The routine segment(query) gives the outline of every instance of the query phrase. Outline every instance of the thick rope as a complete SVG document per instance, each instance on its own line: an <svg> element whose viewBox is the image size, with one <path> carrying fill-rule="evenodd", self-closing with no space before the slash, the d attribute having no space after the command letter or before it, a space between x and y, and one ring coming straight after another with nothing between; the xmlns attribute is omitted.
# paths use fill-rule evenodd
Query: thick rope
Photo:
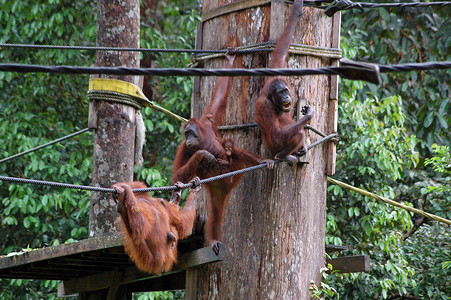
<svg viewBox="0 0 451 300"><path fill-rule="evenodd" d="M229 125L227 125L219 126L218 129L222 131L230 130L241 129L253 128L259 126L255 123L249 123L245 124Z"/></svg>
<svg viewBox="0 0 451 300"><path fill-rule="evenodd" d="M84 129L74 133L58 139L42 145L25 151L11 156L0 160L0 163L6 162L7 161L24 155L54 144L73 137L88 131L90 130L90 128L86 128Z"/></svg>
<svg viewBox="0 0 451 300"><path fill-rule="evenodd" d="M321 139L316 142L314 142L314 143L307 146L308 151L309 150L314 147L320 144L324 143L324 142L334 138L338 137L338 134L336 133L332 133L334 134L331 134Z"/></svg>
<svg viewBox="0 0 451 300"><path fill-rule="evenodd" d="M33 65L11 64L0 64L0 71L13 72L41 72L67 74L99 74L122 75L142 75L165 76L295 76L318 75L339 75L344 78L356 80L366 80L378 84L378 69L381 72L401 72L430 70L447 69L451 68L451 61L401 64L397 65L380 65L356 62L346 60L346 62L342 62L343 66L337 67L326 67L314 69L209 69L186 69L164 68L157 69L153 68L146 68L108 67L85 67L63 66L47 66Z"/></svg>
<svg viewBox="0 0 451 300"><path fill-rule="evenodd" d="M200 54L204 53L211 54L220 54L212 57L219 57L223 56L229 51L226 49L173 49L151 48L133 48L111 47L80 46L52 45L19 44L10 44L0 43L0 48L13 48L36 49L48 49L71 50L107 51L118 51L141 52L151 52L155 53L159 52L164 53L195 53ZM335 49L304 45L295 45L291 45L293 53L303 54L304 52L311 53L318 53L318 56L323 56L333 58L341 58L341 49ZM234 53L239 54L244 54L262 52L266 52L274 50L275 42L267 42L250 46L245 46L237 47ZM205 59L203 55L197 58L198 60Z"/></svg>
<svg viewBox="0 0 451 300"><path fill-rule="evenodd" d="M451 2L422 2L400 3L373 3L357 2L353 2L349 0L335 0L330 4L326 6L315 6L318 8L325 8L325 14L330 17L334 15L337 11L347 10L357 8L361 10L364 8L393 8L400 7L402 8L407 7L423 7L442 6L446 6L451 5Z"/></svg>
<svg viewBox="0 0 451 300"><path fill-rule="evenodd" d="M121 75L140 75L163 76L270 76L297 75L301 76L306 75L340 75L341 67L328 67L316 69L271 69L267 68L255 69L197 69L191 68L187 69L167 68L139 68L117 67L89 67L67 66L50 66L34 65L12 64L0 64L0 71L7 72L17 72L24 73L28 72L43 73L76 74L98 74ZM447 68L451 67L451 61L450 64L441 68Z"/></svg>
<svg viewBox="0 0 451 300"><path fill-rule="evenodd" d="M449 220L435 215L406 205L380 196L364 190L358 188L342 182L329 177L328 176L327 180L332 183L361 194L370 197L387 203L393 206L399 207L414 213L419 214L424 216L446 224L451 225L451 221Z"/></svg>
<svg viewBox="0 0 451 300"><path fill-rule="evenodd" d="M40 49L49 49L72 50L77 50L100 51L118 51L141 52L150 52L154 53L158 52L167 53L171 52L176 53L226 53L228 50L211 50L189 49L171 49L149 48L136 48L114 47L107 47L85 46L77 46L55 45L46 45L24 44L10 44L0 43L0 48L17 48Z"/></svg>
<svg viewBox="0 0 451 300"><path fill-rule="evenodd" d="M310 130L323 137L326 137L326 135L320 131L307 124L307 125L304 126L304 128Z"/></svg>
<svg viewBox="0 0 451 300"><path fill-rule="evenodd" d="M324 57L338 59L342 58L342 50L335 48L330 48L314 46L306 45L291 44L288 50L289 54L306 55L320 57ZM276 42L264 42L258 44L238 47L234 48L234 53L241 54L255 53L262 52L272 52L275 48ZM224 57L227 52L225 50L224 52L211 54L201 55L197 55L192 57L192 62L191 66L196 66L199 61L201 61L215 58Z"/></svg>
<svg viewBox="0 0 451 300"><path fill-rule="evenodd" d="M87 190L101 192L114 192L114 189L110 188L95 187L91 186L86 186L70 184L54 182L37 180L31 179L18 178L14 177L0 176L0 180L5 181L20 183L30 184L45 185L55 187L69 188L72 189Z"/></svg>
<svg viewBox="0 0 451 300"><path fill-rule="evenodd" d="M139 98L128 95L122 93L110 91L104 91L90 90L92 91L88 91L87 95L89 100L92 101L104 101L112 103L118 103L128 105L133 107L137 110L141 110L142 106L142 103L138 100L141 100Z"/></svg>
<svg viewBox="0 0 451 300"><path fill-rule="evenodd" d="M115 190L111 188L107 188L77 185L54 182L19 178L14 177L0 176L0 181L6 181L20 183L36 184L41 185L45 185L57 187L61 187L74 189L87 190L101 192L109 192L114 194ZM200 179L200 184L204 184L209 183L213 181L219 180L240 174L267 167L267 162L254 166L227 173L222 174L201 180ZM139 189L133 189L133 192L167 191L174 190L181 188L195 187L195 183L188 183L180 185L180 187L172 186L154 187ZM328 136L311 145L308 146L308 150L336 136L338 134L332 134ZM279 161L275 161L275 165L281 162Z"/></svg>
<svg viewBox="0 0 451 300"><path fill-rule="evenodd" d="M220 126L217 128L221 131L231 130L240 129L245 129L258 127L258 124L256 123L247 123L247 124L227 125ZM320 131L311 126L307 124L304 128L310 130L323 137L326 137L326 135Z"/></svg>

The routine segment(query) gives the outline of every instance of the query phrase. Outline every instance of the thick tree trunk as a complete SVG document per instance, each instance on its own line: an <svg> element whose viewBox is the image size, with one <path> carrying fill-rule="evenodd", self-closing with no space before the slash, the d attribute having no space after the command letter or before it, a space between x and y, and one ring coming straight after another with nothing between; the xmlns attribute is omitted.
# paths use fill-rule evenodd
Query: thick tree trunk
<svg viewBox="0 0 451 300"><path fill-rule="evenodd" d="M275 170L259 170L245 175L243 181L231 195L223 226L223 241L226 247L226 256L223 262L194 269L187 271L186 290L186 299L310 299L310 281L319 286L321 279L320 269L325 265L326 167L329 147L325 144L312 149L307 156L308 164L291 167L284 163L277 165ZM241 10L213 18L203 23L202 37L198 37L198 44L204 49L225 49L230 46L244 46L270 41L277 42L292 8L290 4L275 1L260 7ZM310 125L329 135L331 126L327 122L329 111L334 111L330 97L330 76L288 77L294 92L294 99L298 101L294 114L294 120L299 119L301 106L308 104L314 108L315 116ZM228 104L227 124L254 123L255 104L264 81L262 77L236 77L233 82ZM297 23L292 43L325 47L332 47L332 19L325 16L322 11L307 7ZM269 158L269 153L264 149L259 130L255 128L229 132L222 135L233 138L238 146ZM218 78L204 76L194 89L193 102L193 116L199 117L210 100L212 89ZM292 68L315 68L331 65L331 58L325 58L290 54L288 64ZM259 68L269 66L270 54L264 52L236 56L236 68ZM228 2L238 2L204 0L204 13ZM205 61L205 68L223 68L224 58ZM307 144L317 141L321 137L309 132ZM206 219L205 201L200 201L199 213Z"/></svg>
<svg viewBox="0 0 451 300"><path fill-rule="evenodd" d="M90 106L90 115L95 115L96 127L94 138L93 171L92 186L109 187L119 181L133 181L135 138L135 107L104 101L95 101ZM140 48L140 13L138 0L99 0L97 6L97 46ZM97 236L117 230L117 204L112 200L112 194L93 192L91 198L90 225L90 236ZM104 52L98 51L96 58L96 66L103 67L114 67L118 66L133 67L139 67L140 57L138 52L112 51ZM130 294L124 285L119 287L113 285L110 289L94 291L80 294L80 299L129 299ZM138 76L117 76L101 75L102 78L119 79L139 86L143 83Z"/></svg>
<svg viewBox="0 0 451 300"><path fill-rule="evenodd" d="M116 182L133 180L135 130L135 109L129 106L103 101L97 101L94 105L97 116L97 127L94 138L93 173L93 186L109 187ZM139 0L99 0L98 4L97 19L97 46L123 47L139 47L140 27ZM91 199L90 230L90 236L95 236L117 230L115 223L117 218L116 205L110 194L93 192ZM139 67L139 52L132 52L98 51L96 59L96 66L103 67L114 67L118 66ZM116 76L102 75L101 78L112 78L127 81L139 85L139 76Z"/></svg>

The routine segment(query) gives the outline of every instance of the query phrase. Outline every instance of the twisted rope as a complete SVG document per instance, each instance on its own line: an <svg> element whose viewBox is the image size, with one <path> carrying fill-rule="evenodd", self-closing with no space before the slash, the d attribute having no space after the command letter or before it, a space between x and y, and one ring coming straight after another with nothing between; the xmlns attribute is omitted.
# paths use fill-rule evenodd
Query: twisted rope
<svg viewBox="0 0 451 300"><path fill-rule="evenodd" d="M446 224L451 225L451 221L446 219L424 211L414 208L392 200L385 198L367 191L358 188L342 182L332 178L328 177L327 180L332 183L361 194L370 197L387 203L393 206L399 207L414 213L419 214L424 216Z"/></svg>
<svg viewBox="0 0 451 300"><path fill-rule="evenodd" d="M307 45L290 44L288 51L289 54L307 55L321 57L325 57L338 59L342 58L342 49L313 46ZM276 42L269 42L265 42L257 44L237 47L234 49L234 53L241 54L255 53L262 52L272 52L275 48ZM192 57L192 62L191 66L196 66L199 61L220 57L224 57L228 50L224 50L223 52L211 54L200 55L196 55Z"/></svg>
<svg viewBox="0 0 451 300"><path fill-rule="evenodd" d="M265 68L259 69L196 69L192 68L188 69L166 68L141 68L115 67L89 67L67 66L49 66L33 65L11 64L0 64L0 71L7 72L40 72L66 74L98 74L121 75L141 75L164 76L261 76L306 75L315 75L328 74L339 75L340 67L329 67L317 69L269 69Z"/></svg>
<svg viewBox="0 0 451 300"><path fill-rule="evenodd" d="M158 69L152 68L145 68L141 69L137 68L117 67L86 67L64 66L47 66L33 65L11 64L0 64L0 71L17 72L42 72L66 74L99 74L122 75L142 75L165 76L294 76L317 75L340 75L341 77L356 80L367 80L374 83L380 83L377 79L379 72L402 72L428 70L447 69L451 68L451 61L419 63L411 63L395 65L380 65L356 62L346 60L341 67L326 67L314 69L271 69L267 68L257 69L189 69L163 68Z"/></svg>
<svg viewBox="0 0 451 300"><path fill-rule="evenodd" d="M20 183L30 184L45 185L55 187L60 187L73 189L86 190L101 192L114 192L114 189L110 188L95 187L91 186L86 186L70 184L54 182L49 181L45 181L30 179L18 178L14 177L0 176L0 180L5 181Z"/></svg>
<svg viewBox="0 0 451 300"><path fill-rule="evenodd" d="M321 139L314 143L307 146L308 151L309 150L314 147L320 144L324 143L324 142L334 138L338 137L338 134L336 133L332 133L334 134L331 134Z"/></svg>
<svg viewBox="0 0 451 300"><path fill-rule="evenodd" d="M106 51L117 51L140 52L148 52L155 53L159 52L164 53L185 53L200 54L204 53L209 54L224 54L229 51L226 49L173 49L151 48L137 48L115 47L84 46L51 45L20 44L12 44L0 43L0 48L13 48L36 49L47 49L70 50ZM267 42L256 45L238 47L233 53L242 54L273 51L274 46L271 47L272 42ZM331 49L329 55L332 57L336 57L338 52L342 52L338 49ZM323 49L326 51L330 49L329 48L314 47L306 45L300 45L297 47L303 47Z"/></svg>
<svg viewBox="0 0 451 300"><path fill-rule="evenodd" d="M138 97L135 97L121 93L112 91L101 91L91 90L93 91L88 91L87 95L89 100L92 101L104 101L112 103L118 103L128 105L133 107L137 110L141 110L141 108L143 104Z"/></svg>
<svg viewBox="0 0 451 300"><path fill-rule="evenodd" d="M83 190L87 190L99 192L106 192L113 193L116 191L111 188L96 187L90 186L85 186L70 184L30 179L18 178L14 177L0 176L0 181L7 181L11 182L31 184L46 185L56 187L60 187ZM262 164L242 169L235 171L222 174L208 178L200 180L200 184L206 184L214 181L241 174L249 172L266 167L267 167L267 162L262 163ZM188 183L180 185L180 187L172 186L154 187L138 189L133 189L133 192L167 191L175 190L180 188L185 189L183 188L195 187L195 183ZM308 146L308 150L336 136L336 133L328 136L320 140L315 143ZM275 161L275 165L281 162L279 161Z"/></svg>
<svg viewBox="0 0 451 300"><path fill-rule="evenodd" d="M335 0L330 4L326 6L315 6L318 8L325 9L325 14L330 17L334 15L337 11L347 10L357 8L363 11L363 8L380 8L413 7L423 7L440 6L444 6L451 5L451 2L423 2L401 3L371 3L357 2L353 2L349 0Z"/></svg>
<svg viewBox="0 0 451 300"><path fill-rule="evenodd" d="M320 131L307 124L307 125L304 126L304 128L310 130L323 137L326 137L326 135Z"/></svg>
<svg viewBox="0 0 451 300"><path fill-rule="evenodd" d="M90 130L90 128L85 128L87 129L84 129L74 133L58 139L42 145L25 151L11 156L0 160L0 163L6 162L7 161L24 155L54 144L73 137L83 133Z"/></svg>
<svg viewBox="0 0 451 300"><path fill-rule="evenodd" d="M221 130L229 130L240 129L244 129L256 127L259 126L255 123L249 123L247 124L243 124L231 125L227 125L219 126L218 129Z"/></svg>
<svg viewBox="0 0 451 300"><path fill-rule="evenodd" d="M171 49L149 48L137 48L115 47L86 46L77 46L55 45L45 45L23 44L10 44L0 43L0 48L8 48L43 49L49 49L72 50L77 50L100 51L118 51L141 52L157 52L166 53L170 52L175 53L226 53L228 50L212 50L190 49Z"/></svg>

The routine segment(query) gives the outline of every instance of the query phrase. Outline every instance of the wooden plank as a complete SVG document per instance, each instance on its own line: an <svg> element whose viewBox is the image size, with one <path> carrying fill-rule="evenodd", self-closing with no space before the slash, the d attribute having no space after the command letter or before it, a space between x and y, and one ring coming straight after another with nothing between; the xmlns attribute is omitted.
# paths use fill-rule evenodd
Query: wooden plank
<svg viewBox="0 0 451 300"><path fill-rule="evenodd" d="M337 133L338 129L338 100L334 99L335 100L329 100L328 111L328 134ZM326 173L329 177L335 174L336 164L336 142L330 141L327 145L327 154Z"/></svg>
<svg viewBox="0 0 451 300"><path fill-rule="evenodd" d="M118 247L123 245L123 239L117 234L108 235L86 239L81 241L57 246L41 248L41 249L20 253L13 255L0 257L0 277L1 277L3 269L39 262L69 255L76 254L108 248Z"/></svg>
<svg viewBox="0 0 451 300"><path fill-rule="evenodd" d="M61 283L58 288L58 296L61 297L75 293L91 291L104 289L111 287L111 277L120 278L118 281L118 285L123 285L146 279L158 278L159 276L141 272L135 267L128 267L119 271L119 275L113 271L101 273L76 279L66 280ZM186 269L224 260L225 250L225 246L221 243L219 255L215 255L210 246L184 253L180 256L179 261L170 272L160 275L163 276L184 271Z"/></svg>
<svg viewBox="0 0 451 300"><path fill-rule="evenodd" d="M337 271L340 273L347 273L364 272L368 272L370 269L370 260L368 255L363 255L361 256L356 256L344 257L334 258L326 260L327 263L333 266L332 272Z"/></svg>
<svg viewBox="0 0 451 300"><path fill-rule="evenodd" d="M336 133L338 129L338 82L339 78L338 75L331 75L330 80L330 85L328 119L328 133ZM328 150L326 168L326 173L329 177L335 174L336 162L336 143L330 142L328 145ZM333 25L331 48L340 48L340 37L341 17L341 13L338 13L333 16ZM332 60L332 66L338 66L338 60L334 59L336 60Z"/></svg>
<svg viewBox="0 0 451 300"><path fill-rule="evenodd" d="M90 101L89 104L88 124L88 128L93 129L97 129L97 101Z"/></svg>
<svg viewBox="0 0 451 300"><path fill-rule="evenodd" d="M203 22L223 15L228 14L242 10L248 9L265 5L273 1L267 0L246 0L242 1L236 2L221 6L203 13L201 17Z"/></svg>
<svg viewBox="0 0 451 300"><path fill-rule="evenodd" d="M340 38L341 16L341 12L337 12L333 17L333 28L332 35L331 48L337 48L337 50L340 46ZM330 92L330 97L328 97L332 100L337 100L338 98L338 82L339 76L337 75L330 75L331 77ZM338 66L338 59L333 59L331 65L332 66Z"/></svg>
<svg viewBox="0 0 451 300"><path fill-rule="evenodd" d="M122 288L126 286L128 291L133 293L138 292L164 291L171 290L181 290L185 288L185 284L186 276L185 271L176 273L170 274L158 277L147 280L143 280L139 281L126 285L122 285Z"/></svg>
<svg viewBox="0 0 451 300"><path fill-rule="evenodd" d="M112 300L116 299L116 295L118 291L120 279L121 279L122 275L118 270L117 268L116 268L113 273L113 275L111 278L111 283L109 287L107 298L107 300Z"/></svg>
<svg viewBox="0 0 451 300"><path fill-rule="evenodd" d="M326 248L326 253L330 253L338 251L343 251L348 250L348 247L347 246L331 245L326 245L325 250Z"/></svg>
<svg viewBox="0 0 451 300"><path fill-rule="evenodd" d="M200 77L196 75L193 79L193 91L191 99L191 111L193 108L193 103L199 99L200 97ZM203 22L201 22L197 24L196 32L195 49L199 50L202 49L202 38L203 26Z"/></svg>

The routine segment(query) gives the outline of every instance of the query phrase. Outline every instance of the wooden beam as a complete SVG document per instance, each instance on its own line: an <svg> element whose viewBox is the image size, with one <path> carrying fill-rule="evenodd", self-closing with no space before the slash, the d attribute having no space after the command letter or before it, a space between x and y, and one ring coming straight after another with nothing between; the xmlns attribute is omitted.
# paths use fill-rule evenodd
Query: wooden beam
<svg viewBox="0 0 451 300"><path fill-rule="evenodd" d="M68 295L81 292L85 292L110 288L112 285L112 278L117 278L117 285L123 285L139 281L161 277L141 272L135 267L128 267L115 273L115 271L106 272L75 279L66 280L59 284L58 291L58 297L62 297ZM186 269L224 260L225 250L225 246L221 243L219 255L215 255L210 246L185 253L180 256L179 261L170 272L160 275L163 276L184 271Z"/></svg>
<svg viewBox="0 0 451 300"><path fill-rule="evenodd" d="M329 109L328 112L328 134L335 133L338 131L338 85L339 79L338 75L330 75ZM326 174L330 176L335 174L336 162L336 146L335 142L329 142L328 147L328 154L326 168ZM338 13L333 16L333 25L331 48L339 48L340 46L341 13ZM333 58L331 66L338 66L338 60Z"/></svg>
<svg viewBox="0 0 451 300"><path fill-rule="evenodd" d="M333 268L331 272L337 271L340 273L347 273L364 272L368 272L370 269L370 260L368 255L363 255L361 256L355 256L345 257L333 258L325 261L326 263L331 264Z"/></svg>
<svg viewBox="0 0 451 300"><path fill-rule="evenodd" d="M112 234L84 240L77 242L57 246L41 248L41 249L20 253L13 255L0 257L0 278L3 269L24 265L45 260L55 259L59 257L63 257L72 254L76 254L108 248L123 246L123 239L117 234Z"/></svg>
<svg viewBox="0 0 451 300"><path fill-rule="evenodd" d="M330 253L338 251L343 251L348 250L348 247L347 246L331 245L327 245L325 246L326 252L326 253Z"/></svg>

